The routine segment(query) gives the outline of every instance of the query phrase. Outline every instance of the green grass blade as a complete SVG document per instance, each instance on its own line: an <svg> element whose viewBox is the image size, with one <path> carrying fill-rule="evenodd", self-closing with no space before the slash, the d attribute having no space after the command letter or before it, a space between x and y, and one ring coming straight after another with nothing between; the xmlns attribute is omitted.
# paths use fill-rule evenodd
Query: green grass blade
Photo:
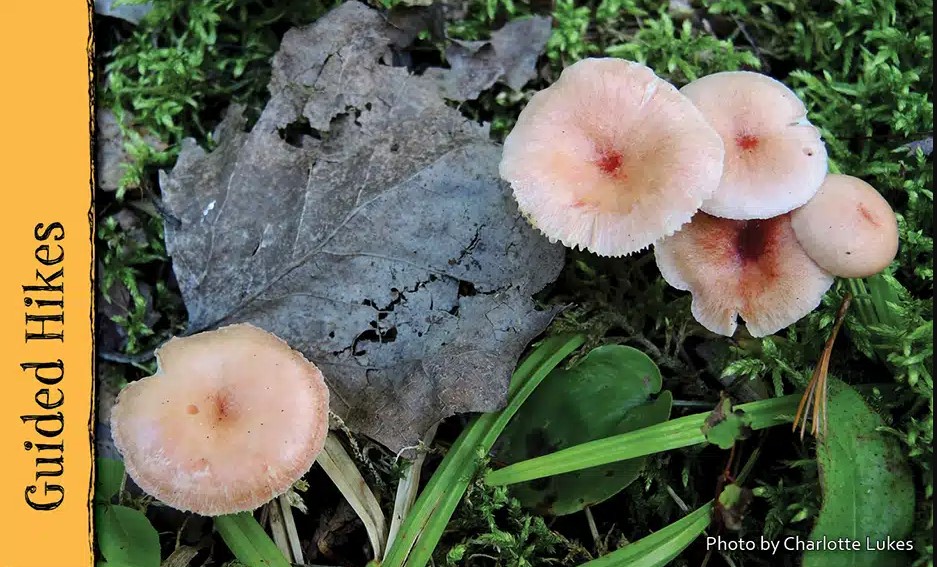
<svg viewBox="0 0 937 567"><path fill-rule="evenodd" d="M662 567L670 562L697 538L711 523L712 501L671 524L635 542L628 544L613 552L583 564L581 567L615 567L619 566L638 567Z"/></svg>
<svg viewBox="0 0 937 567"><path fill-rule="evenodd" d="M227 546L239 561L249 567L291 567L290 563L252 515L248 511L237 514L225 515L214 518L214 525Z"/></svg>
<svg viewBox="0 0 937 567"><path fill-rule="evenodd" d="M485 480L490 485L509 485L545 477L589 468L698 444L706 441L701 428L710 412L705 412L679 418L631 432L585 443L539 457L523 461L489 473ZM799 401L799 394L743 404L735 407L746 412L751 418L751 429L756 430L784 423L790 423Z"/></svg>
<svg viewBox="0 0 937 567"><path fill-rule="evenodd" d="M427 564L444 530L473 477L478 471L482 458L489 452L498 436L523 402L550 371L585 342L583 335L564 335L547 338L520 364L512 377L508 394L508 405L499 412L484 414L476 417L457 439L403 522L396 540L388 551L383 563L383 567L422 567Z"/></svg>

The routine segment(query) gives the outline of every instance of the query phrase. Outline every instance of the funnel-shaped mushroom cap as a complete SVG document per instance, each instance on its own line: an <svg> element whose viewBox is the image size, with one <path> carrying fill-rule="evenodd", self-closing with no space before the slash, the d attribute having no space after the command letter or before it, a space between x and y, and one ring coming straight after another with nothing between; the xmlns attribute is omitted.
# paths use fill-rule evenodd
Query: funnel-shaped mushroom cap
<svg viewBox="0 0 937 567"><path fill-rule="evenodd" d="M607 256L621 256L639 251L688 222L703 201L713 193L721 175L723 154L722 141L696 108L672 86L655 75L648 67L619 58L585 59L565 69L555 84L535 94L505 142L500 170L501 177L511 183L520 210L547 238Z"/></svg>
<svg viewBox="0 0 937 567"><path fill-rule="evenodd" d="M814 263L798 243L790 225L790 214L785 214L771 219L743 221L718 218L701 212L681 231L655 244L655 257L664 279L674 288L691 291L692 297L692 315L707 329L725 336L733 336L737 325L737 314L742 316L751 335L757 337L769 335L794 323L816 308L833 282L833 277Z"/></svg>
<svg viewBox="0 0 937 567"><path fill-rule="evenodd" d="M712 215L735 219L766 219L788 212L804 204L816 193L827 172L827 152L818 130L807 122L805 106L792 91L779 82L762 74L741 71L717 73L703 77L685 86L681 91L697 106L723 139L725 150L725 160L721 183L711 199L703 203L702 210Z"/></svg>
<svg viewBox="0 0 937 567"><path fill-rule="evenodd" d="M810 257L819 265L836 276L854 278L871 276L885 269L896 256L899 242L897 220L894 212L888 203L874 187L855 177L830 174L814 198L805 205L792 213L792 226L799 241Z"/></svg>
<svg viewBox="0 0 937 567"><path fill-rule="evenodd" d="M323 447L328 429L328 390L319 369L277 337L251 325L239 324L182 338L173 338L158 351L159 371L154 375L132 383L123 389L112 412L111 424L114 441L124 459L128 475L145 491L174 508L210 516L252 510L284 492L310 468Z"/></svg>

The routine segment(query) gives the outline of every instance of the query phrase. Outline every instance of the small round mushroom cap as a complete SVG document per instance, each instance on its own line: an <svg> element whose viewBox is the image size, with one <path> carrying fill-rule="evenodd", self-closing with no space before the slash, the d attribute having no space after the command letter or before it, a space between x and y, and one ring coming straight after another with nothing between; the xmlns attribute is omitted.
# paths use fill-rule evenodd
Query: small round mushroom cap
<svg viewBox="0 0 937 567"><path fill-rule="evenodd" d="M320 370L276 336L251 325L238 324L182 338L173 338L157 351L158 373L130 384L121 391L111 417L112 437L124 460L128 475L145 491L175 509L211 516L251 510L285 492L310 468L323 447L328 429L329 393Z"/></svg>
<svg viewBox="0 0 937 567"><path fill-rule="evenodd" d="M688 99L644 65L616 58L584 59L565 69L556 83L534 95L519 117L516 125L505 141L500 169L501 177L510 183L522 214L549 239L606 256L623 256L639 251L688 222L704 200L713 193L721 176L723 155L722 140Z"/></svg>
<svg viewBox="0 0 937 567"><path fill-rule="evenodd" d="M725 149L725 160L721 183L712 198L703 203L701 210L715 216L741 220L770 218L790 211L804 204L816 193L827 172L827 152L818 130L807 121L805 105L788 87L767 76L752 72L739 71L717 73L703 77L684 86L680 91L693 102L722 137Z"/></svg>
<svg viewBox="0 0 937 567"><path fill-rule="evenodd" d="M830 174L816 195L805 205L792 213L792 227L801 245L815 262L835 276L854 278L871 276L884 270L895 258L899 243L897 220L894 212L889 204L874 187L858 178L846 175Z"/></svg>
<svg viewBox="0 0 937 567"><path fill-rule="evenodd" d="M677 233L655 244L655 259L664 279L674 288L691 291L692 297L692 313L695 319L712 332L731 337L736 331L738 314L742 317L750 334L756 338L769 335L794 323L815 309L833 282L833 277L814 263L799 244L791 228L790 213L769 219L744 221L718 218L700 211L690 223Z"/></svg>

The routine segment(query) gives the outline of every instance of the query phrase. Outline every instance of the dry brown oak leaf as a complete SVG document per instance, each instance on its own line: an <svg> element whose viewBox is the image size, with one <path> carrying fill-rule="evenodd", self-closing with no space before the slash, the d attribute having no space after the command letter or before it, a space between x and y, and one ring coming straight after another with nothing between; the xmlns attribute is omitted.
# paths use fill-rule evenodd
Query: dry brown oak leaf
<svg viewBox="0 0 937 567"><path fill-rule="evenodd" d="M234 322L250 322L283 338L322 368L332 392L332 408L352 430L367 435L395 451L415 444L434 423L457 412L492 411L504 405L509 377L524 347L546 327L556 311L538 309L531 296L558 276L564 252L531 229L517 211L508 187L498 179L499 146L488 141L487 127L467 120L443 98L445 74L415 75L386 63L401 31L363 4L349 1L312 25L287 32L273 63L269 102L248 132L242 107L232 107L215 134L216 148L209 153L187 140L173 170L160 175L163 199L175 221L166 223L166 241L189 316L190 333Z"/></svg>

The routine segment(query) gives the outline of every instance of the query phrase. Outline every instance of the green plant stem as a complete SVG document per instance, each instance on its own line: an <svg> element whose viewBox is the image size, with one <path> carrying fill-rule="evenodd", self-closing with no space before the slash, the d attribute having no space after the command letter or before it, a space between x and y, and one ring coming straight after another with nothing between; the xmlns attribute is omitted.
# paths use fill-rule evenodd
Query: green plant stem
<svg viewBox="0 0 937 567"><path fill-rule="evenodd" d="M846 282L849 289L856 301L856 307L859 312L860 319L867 324L872 324L880 319L875 314L874 303L874 299L870 294L865 285L864 281L860 279L850 278Z"/></svg>
<svg viewBox="0 0 937 567"><path fill-rule="evenodd" d="M586 341L584 336L577 334L552 337L545 340L524 360L513 375L509 388L507 407L498 412L483 414L475 418L454 443L401 526L397 539L388 551L383 563L383 567L422 567L427 564L445 528L473 478L479 470L495 441L516 411L549 372Z"/></svg>
<svg viewBox="0 0 937 567"><path fill-rule="evenodd" d="M701 429L710 412L704 412L683 417L631 432L581 444L546 455L517 463L488 473L485 481L490 485L507 485L579 470L703 443L707 440ZM798 394L783 397L757 401L737 406L751 417L750 427L755 430L791 422L799 400Z"/></svg>

